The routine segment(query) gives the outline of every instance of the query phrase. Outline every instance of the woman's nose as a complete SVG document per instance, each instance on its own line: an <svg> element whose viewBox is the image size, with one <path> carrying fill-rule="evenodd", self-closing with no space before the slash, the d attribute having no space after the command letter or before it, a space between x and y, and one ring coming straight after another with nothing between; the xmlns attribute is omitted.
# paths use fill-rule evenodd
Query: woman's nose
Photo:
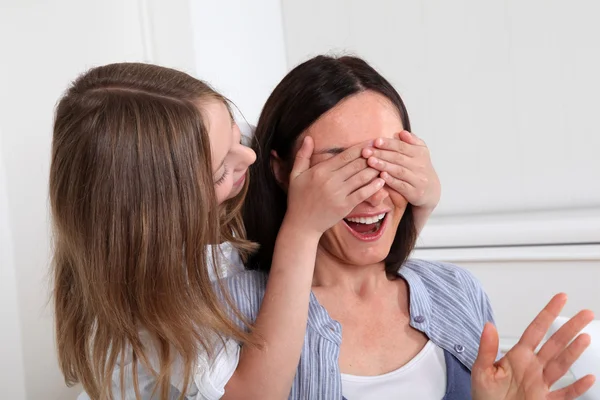
<svg viewBox="0 0 600 400"><path fill-rule="evenodd" d="M385 189L381 189L366 200L365 201L365 202L374 207L380 206L382 202L388 197L389 197L389 192Z"/></svg>

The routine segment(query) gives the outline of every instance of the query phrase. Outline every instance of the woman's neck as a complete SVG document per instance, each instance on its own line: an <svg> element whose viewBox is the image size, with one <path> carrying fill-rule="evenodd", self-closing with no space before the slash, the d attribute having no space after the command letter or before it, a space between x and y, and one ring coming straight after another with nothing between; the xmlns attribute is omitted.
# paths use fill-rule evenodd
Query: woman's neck
<svg viewBox="0 0 600 400"><path fill-rule="evenodd" d="M313 287L318 287L330 289L340 290L347 293L353 293L361 297L376 294L382 290L389 287L394 284L388 278L386 274L384 262L368 265L352 265L345 263L328 252L319 248L317 252L315 271L313 277Z"/></svg>

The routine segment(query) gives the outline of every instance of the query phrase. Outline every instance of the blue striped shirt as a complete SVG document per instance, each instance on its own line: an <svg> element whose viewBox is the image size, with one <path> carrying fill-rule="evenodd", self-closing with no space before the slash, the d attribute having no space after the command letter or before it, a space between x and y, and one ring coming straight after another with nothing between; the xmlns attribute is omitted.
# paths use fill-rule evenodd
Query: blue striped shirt
<svg viewBox="0 0 600 400"><path fill-rule="evenodd" d="M431 341L451 354L470 370L476 358L481 333L486 322L494 322L491 306L487 296L476 279L468 271L451 264L418 260L409 260L397 272L409 285L411 326L427 335ZM289 399L316 399L329 400L342 398L342 384L338 361L342 337L341 325L330 317L324 307L319 304L315 296L311 292L307 328L301 356ZM267 275L257 271L245 271L228 278L225 282L234 303L251 322L256 319L265 291Z"/></svg>

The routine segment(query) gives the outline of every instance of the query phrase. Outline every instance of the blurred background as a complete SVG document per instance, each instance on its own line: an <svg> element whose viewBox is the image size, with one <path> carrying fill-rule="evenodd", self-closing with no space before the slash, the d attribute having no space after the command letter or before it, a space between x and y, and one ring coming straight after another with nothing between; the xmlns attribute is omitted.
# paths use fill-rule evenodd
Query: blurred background
<svg viewBox="0 0 600 400"><path fill-rule="evenodd" d="M598 122L600 103L600 2L593 0L453 0L169 0L0 0L0 322L0 399L75 399L79 389L66 389L56 362L48 274L50 251L47 190L53 108L70 81L89 67L112 62L143 61L180 69L207 81L231 99L250 123L255 123L266 97L288 70L313 55L354 53L366 59L396 86L408 108L414 132L427 142L443 186L442 201L420 239L416 257L450 261L470 269L481 280L494 305L504 348L510 347L528 323L554 292L565 291L570 297L565 316L585 307L600 313L600 129Z"/></svg>

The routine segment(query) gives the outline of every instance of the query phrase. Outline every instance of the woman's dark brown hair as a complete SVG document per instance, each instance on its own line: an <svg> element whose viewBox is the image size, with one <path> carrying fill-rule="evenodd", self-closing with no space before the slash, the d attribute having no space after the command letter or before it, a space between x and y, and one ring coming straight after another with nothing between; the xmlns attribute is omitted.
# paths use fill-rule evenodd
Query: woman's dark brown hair
<svg viewBox="0 0 600 400"><path fill-rule="evenodd" d="M337 58L321 55L304 62L287 74L270 95L263 109L258 122L252 147L257 152L258 160L251 168L250 184L243 213L248 239L261 245L259 251L251 257L247 265L249 269L269 271L276 238L287 208L287 196L277 182L271 167L270 157L272 150L276 151L280 158L291 167L294 157L293 153L298 137L324 114L345 98L367 90L374 91L388 98L397 110L404 128L410 131L410 124L408 114L401 98L393 86L374 69L360 58L348 56ZM395 275L400 266L405 262L415 245L416 233L411 206L408 205L401 221L390 252L386 260L386 272L391 275ZM292 261L294 255L289 255Z"/></svg>
<svg viewBox="0 0 600 400"><path fill-rule="evenodd" d="M204 83L182 72L147 64L123 63L94 68L78 78L58 103L54 125L50 177L50 198L54 237L53 271L56 336L60 365L68 385L80 382L92 399L111 399L113 372L126 358L132 360L135 395L140 398L137 379L138 362L156 375L156 396L167 399L175 364L181 365L184 378L183 388L187 388L200 352L210 353L216 337L228 336L245 343L251 341L250 335L234 323L217 296L209 279L207 245L229 239L242 253L253 248L245 239L240 213L243 194L219 207L215 198L210 145L202 108L209 101L227 101ZM124 394L125 370L120 368L121 388Z"/></svg>

